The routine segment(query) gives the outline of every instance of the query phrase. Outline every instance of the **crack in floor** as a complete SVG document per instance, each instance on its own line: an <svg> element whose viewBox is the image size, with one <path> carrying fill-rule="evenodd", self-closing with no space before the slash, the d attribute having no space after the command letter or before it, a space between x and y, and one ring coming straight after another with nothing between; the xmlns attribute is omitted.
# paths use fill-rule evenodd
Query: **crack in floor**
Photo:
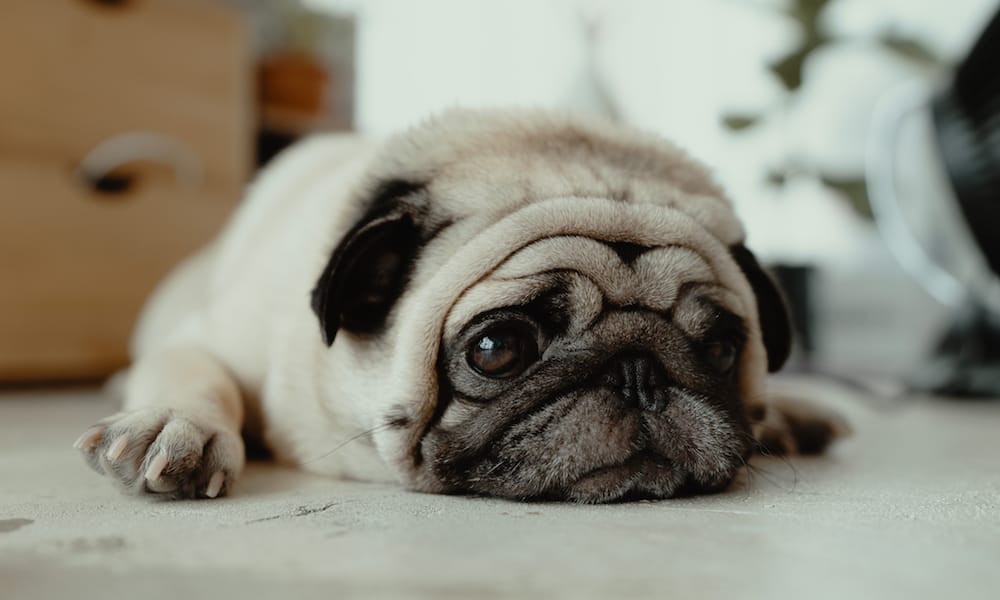
<svg viewBox="0 0 1000 600"><path fill-rule="evenodd" d="M0 533L6 533L14 531L34 522L34 519L17 518L12 519L0 519Z"/></svg>
<svg viewBox="0 0 1000 600"><path fill-rule="evenodd" d="M251 520L245 523L250 524L275 520L285 518L294 518L312 515L323 512L337 505L337 502L332 502L318 507L312 507L304 505L298 507L290 513L284 513Z"/></svg>

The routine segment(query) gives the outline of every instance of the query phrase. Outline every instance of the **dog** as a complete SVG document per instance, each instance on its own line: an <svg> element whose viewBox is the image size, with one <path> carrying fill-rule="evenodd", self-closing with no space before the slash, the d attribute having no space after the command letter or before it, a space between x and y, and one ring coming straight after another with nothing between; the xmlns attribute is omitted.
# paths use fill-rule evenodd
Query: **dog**
<svg viewBox="0 0 1000 600"><path fill-rule="evenodd" d="M744 232L727 198L706 169L666 140L608 122L541 111L475 111L454 109L376 145L351 136L324 135L300 142L263 170L219 238L170 274L145 307L132 342L133 364L123 376L124 411L96 423L75 442L91 466L130 492L173 498L215 498L229 491L245 466L247 446L265 445L278 460L331 476L370 481L396 481L416 491L594 503L714 492L726 489L754 451L820 452L843 431L836 420L801 406L779 405L769 400L765 379L789 357L792 333L781 294L744 243Z"/></svg>

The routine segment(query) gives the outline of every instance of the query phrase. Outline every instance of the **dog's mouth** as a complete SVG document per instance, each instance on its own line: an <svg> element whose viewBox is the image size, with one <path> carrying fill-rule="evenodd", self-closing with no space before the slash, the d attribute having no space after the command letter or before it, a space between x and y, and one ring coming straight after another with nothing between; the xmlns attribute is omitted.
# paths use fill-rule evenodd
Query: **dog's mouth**
<svg viewBox="0 0 1000 600"><path fill-rule="evenodd" d="M451 493L472 493L539 501L569 501L588 504L612 503L645 500L658 500L722 492L730 486L746 459L705 471L696 465L686 465L646 445L624 459L586 469L580 474L563 481L529 489L538 483L537 479L521 476L519 468L509 472L503 468L511 464L503 460L483 467L480 475L453 489Z"/></svg>
<svg viewBox="0 0 1000 600"><path fill-rule="evenodd" d="M585 473L565 488L564 494L567 499L585 503L601 503L651 499L661 499L699 493L707 493L725 488L735 475L736 470L722 485L702 486L685 471L667 457L645 449L620 463L598 467Z"/></svg>
<svg viewBox="0 0 1000 600"><path fill-rule="evenodd" d="M600 467L587 472L566 488L566 493L571 499L583 502L595 503L616 501L621 499L637 488L643 479L653 476L672 485L674 469L666 464L667 459L663 457L655 457L647 451L633 456L621 463Z"/></svg>

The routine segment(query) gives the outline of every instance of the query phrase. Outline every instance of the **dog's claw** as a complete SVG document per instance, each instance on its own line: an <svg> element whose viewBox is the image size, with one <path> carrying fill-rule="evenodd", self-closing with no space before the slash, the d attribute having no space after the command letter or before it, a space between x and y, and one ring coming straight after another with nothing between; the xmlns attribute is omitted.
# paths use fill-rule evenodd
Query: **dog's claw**
<svg viewBox="0 0 1000 600"><path fill-rule="evenodd" d="M113 462L117 461L125 451L128 445L128 439L125 435L115 440L107 450L107 459Z"/></svg>
<svg viewBox="0 0 1000 600"><path fill-rule="evenodd" d="M161 452L154 459L150 461L149 465L144 475L146 480L152 482L159 479L168 462L165 454Z"/></svg>
<svg viewBox="0 0 1000 600"><path fill-rule="evenodd" d="M91 449L100 441L103 436L104 431L102 427L92 427L83 433L73 444L73 448L80 450Z"/></svg>
<svg viewBox="0 0 1000 600"><path fill-rule="evenodd" d="M224 473L221 471L216 471L212 476L205 491L205 495L210 498L215 498L221 490L225 479Z"/></svg>

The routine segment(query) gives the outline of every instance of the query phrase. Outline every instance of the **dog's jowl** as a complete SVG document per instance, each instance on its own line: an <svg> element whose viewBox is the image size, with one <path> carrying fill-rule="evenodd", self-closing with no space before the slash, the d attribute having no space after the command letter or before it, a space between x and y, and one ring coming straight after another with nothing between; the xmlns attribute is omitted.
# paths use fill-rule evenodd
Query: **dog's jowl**
<svg viewBox="0 0 1000 600"><path fill-rule="evenodd" d="M123 377L124 410L85 431L76 444L93 467L129 491L175 497L215 497L228 492L243 470L247 439L263 443L281 460L333 476L396 482L420 491L598 502L709 492L726 489L754 451L821 451L841 429L835 420L769 399L765 375L780 368L790 352L790 330L781 295L748 249L729 202L704 168L658 137L598 121L545 113L452 111L377 145L346 136L318 137L298 144L257 177L240 209L215 242L175 270L151 298L134 336L134 364Z"/></svg>

